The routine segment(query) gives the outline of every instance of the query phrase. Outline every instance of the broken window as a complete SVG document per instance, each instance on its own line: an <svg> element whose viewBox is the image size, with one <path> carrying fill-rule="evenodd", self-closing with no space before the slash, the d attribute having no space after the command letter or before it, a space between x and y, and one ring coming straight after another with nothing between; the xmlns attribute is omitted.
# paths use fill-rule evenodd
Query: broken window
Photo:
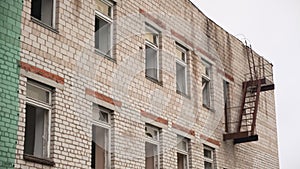
<svg viewBox="0 0 300 169"><path fill-rule="evenodd" d="M31 3L31 16L52 27L54 27L55 19L55 4L56 0L32 0Z"/></svg>
<svg viewBox="0 0 300 169"><path fill-rule="evenodd" d="M185 138L181 136L177 136L177 163L178 169L188 169L188 139Z"/></svg>
<svg viewBox="0 0 300 169"><path fill-rule="evenodd" d="M187 50L184 48L178 45L176 47L176 82L176 88L177 92L184 94L187 94Z"/></svg>
<svg viewBox="0 0 300 169"><path fill-rule="evenodd" d="M146 155L145 159L146 163L146 169L158 169L159 167L159 129L155 127L150 125L146 125L145 130L146 139L145 148L145 155Z"/></svg>
<svg viewBox="0 0 300 169"><path fill-rule="evenodd" d="M147 26L146 29L145 37L145 41L146 57L145 55L146 61L145 60L146 68L146 76L155 80L159 80L159 44L159 38L158 40L159 35L158 31L157 31L153 28L149 26Z"/></svg>
<svg viewBox="0 0 300 169"><path fill-rule="evenodd" d="M110 57L111 57L112 53L112 28L113 16L112 14L113 10L113 5L111 2L104 0L96 0L96 4L95 29L95 47L99 53L105 56Z"/></svg>
<svg viewBox="0 0 300 169"><path fill-rule="evenodd" d="M91 162L92 160L91 167L93 169L105 169L110 168L110 118L111 110L109 110L103 107L94 104L93 107L93 113L92 117L93 117L92 136L92 157Z"/></svg>
<svg viewBox="0 0 300 169"><path fill-rule="evenodd" d="M204 145L204 169L214 169L214 149L210 147Z"/></svg>
<svg viewBox="0 0 300 169"><path fill-rule="evenodd" d="M206 108L210 108L211 104L211 94L210 89L211 85L210 87L211 79L211 66L208 62L204 61L203 62L204 68L202 74L202 94L203 106L208 107Z"/></svg>
<svg viewBox="0 0 300 169"><path fill-rule="evenodd" d="M48 158L49 156L50 129L51 101L51 88L33 81L28 80L26 90L27 94L26 103L25 135L24 150L24 154L30 155L42 158Z"/></svg>

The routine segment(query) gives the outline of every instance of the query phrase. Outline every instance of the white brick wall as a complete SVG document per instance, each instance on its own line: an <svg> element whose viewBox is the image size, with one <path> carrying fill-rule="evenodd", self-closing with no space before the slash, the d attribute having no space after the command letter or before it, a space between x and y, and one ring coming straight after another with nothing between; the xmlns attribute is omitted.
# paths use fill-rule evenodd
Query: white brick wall
<svg viewBox="0 0 300 169"><path fill-rule="evenodd" d="M141 110L168 121L168 125L161 130L161 168L176 169L177 162L175 141L178 133L171 127L173 123L184 127L195 132L195 136L185 133L191 137L190 154L190 169L203 168L203 143L215 147L217 168L246 169L255 168L260 169L279 168L278 155L275 106L273 92L269 91L261 95L257 126L259 141L234 146L231 140L224 142L222 136L224 132L223 93L222 81L225 77L224 72L233 77L235 81L230 81L231 106L239 106L241 98L241 86L244 79L244 74L248 72L247 62L242 43L211 21L189 2L185 0L163 1L145 1L119 0L116 4L114 12L114 52L115 61L105 58L94 52L94 0L77 1L57 0L57 33L32 22L30 14L31 0L25 0L23 9L21 45L21 61L64 78L63 88L56 88L54 96L51 123L51 158L56 164L52 167L23 160L25 120L26 75L20 75L20 114L17 151L16 168L89 168L91 164L91 137L92 127L91 119L92 103L102 103L103 106L114 110L111 135L112 168L145 168L145 121L141 114ZM162 85L157 84L145 78L145 58L144 39L142 35L144 30L144 22L148 22L162 31L161 61L162 67ZM190 49L188 63L189 95L185 97L176 93L175 58L175 40ZM213 112L202 106L201 73L203 68L200 57L204 57L212 61L213 67ZM93 97L92 101L86 96L86 89L90 89L109 98L122 103L121 107L112 105L109 101ZM203 135L217 141L220 145L211 143L208 139L204 139ZM237 111L232 111L232 117L237 117ZM161 124L152 119L152 124ZM147 13L142 15L140 9Z"/></svg>

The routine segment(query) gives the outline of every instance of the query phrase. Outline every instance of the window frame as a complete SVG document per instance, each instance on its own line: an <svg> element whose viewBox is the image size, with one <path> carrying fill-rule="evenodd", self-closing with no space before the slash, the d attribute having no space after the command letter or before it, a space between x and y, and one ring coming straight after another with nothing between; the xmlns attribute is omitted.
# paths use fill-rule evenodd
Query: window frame
<svg viewBox="0 0 300 169"><path fill-rule="evenodd" d="M38 82L33 81L28 79L26 85L28 85L28 84L43 90L49 93L48 100L49 98L49 102L48 104L42 101L39 101L33 98L28 97L28 91L26 88L26 99L25 104L27 107L27 104L32 106L42 108L48 110L47 114L48 118L47 120L48 124L47 133L47 142L46 153L46 157L40 157L36 156L33 154L26 154L25 152L25 146L24 148L24 155L27 155L39 158L45 159L50 158L50 151L51 133L51 120L52 102L52 97L53 89L45 85ZM25 133L24 142L24 147L25 145L25 143L26 135ZM25 115L27 115L28 112L25 111ZM43 150L43 155L44 153L44 148ZM25 125L25 129L26 131L26 127Z"/></svg>
<svg viewBox="0 0 300 169"><path fill-rule="evenodd" d="M224 106L224 114L225 118L224 116L225 124L225 132L229 132L230 128L229 126L229 122L231 117L230 116L230 85L229 81L225 80L223 80L223 90Z"/></svg>
<svg viewBox="0 0 300 169"><path fill-rule="evenodd" d="M149 41L146 37L144 38L145 52L145 76L148 78L158 81L160 81L160 58L159 60L160 52L159 54L160 50L159 44L160 46L160 39L159 41L160 35L160 31L154 28L150 25L146 23L145 30L145 35L149 33L153 35L153 38L155 35L155 43ZM152 77L148 75L147 74L147 47L148 47L156 51L156 71L157 77Z"/></svg>
<svg viewBox="0 0 300 169"><path fill-rule="evenodd" d="M212 94L211 90L212 76L212 64L211 64L207 61L202 59L202 64L204 65L205 73L204 75L202 72L202 79L201 77L202 81L202 87L201 85L202 93L202 105L207 108L211 108ZM206 101L207 103L204 102L205 98L204 100L204 90L207 86L208 94L206 95L208 95L206 99L208 101ZM203 86L203 81L205 81L206 85Z"/></svg>
<svg viewBox="0 0 300 169"><path fill-rule="evenodd" d="M205 162L213 164L212 165L212 169L214 169L215 165L215 149L211 147L204 145L203 151L204 163L204 169L205 169ZM208 151L210 151L211 155L211 158L205 156L205 150Z"/></svg>
<svg viewBox="0 0 300 169"><path fill-rule="evenodd" d="M188 53L187 55L188 51L187 49L183 47L179 44L176 43L176 50L178 50L185 54L185 57L184 62L182 59L178 59L176 55L176 68L178 64L183 67L184 67L184 74L185 78L184 85L185 86L184 91L182 91L178 90L177 85L178 81L177 80L177 68L176 69L176 89L177 93L188 95L188 85L187 87L188 83L187 84L188 80L187 73L188 65L187 61Z"/></svg>
<svg viewBox="0 0 300 169"><path fill-rule="evenodd" d="M43 21L41 20L43 19L39 19L33 16L32 13L32 4L33 0L31 0L31 8L30 15L32 19L33 17L33 19L41 24L47 26L45 27L49 27L55 30L56 28L56 5L57 1L56 3L57 0L53 0L52 7L52 13L51 20L52 24L49 25L49 24ZM41 8L41 15L42 13L42 6ZM42 3L43 0L41 0Z"/></svg>
<svg viewBox="0 0 300 169"><path fill-rule="evenodd" d="M99 111L103 112L107 114L107 119L108 121L106 122L102 120L97 120L94 118L92 118L92 129L93 127L94 126L100 128L102 128L108 131L108 136L107 140L108 140L106 144L105 142L105 146L107 146L108 150L107 149L108 158L105 162L107 166L104 166L110 168L111 166L111 116L113 115L111 115L113 111L106 108L102 106L95 103L93 103L92 110L92 117L96 106L97 108L98 106ZM92 131L92 137L93 135L93 129ZM92 146L91 149L92 151Z"/></svg>
<svg viewBox="0 0 300 169"><path fill-rule="evenodd" d="M189 169L189 139L186 138L182 136L178 135L177 136L177 157L178 155L178 154L185 155L186 157L186 165L184 169ZM185 142L186 147L185 150L180 149L178 146L178 144L181 142Z"/></svg>
<svg viewBox="0 0 300 169"><path fill-rule="evenodd" d="M159 169L160 167L160 139L159 135L160 133L160 129L156 127L151 125L152 124L146 124L145 127L145 149L146 147L146 143L149 143L153 145L157 146L157 164L154 164L154 168L157 169ZM156 136L156 140L150 138L147 134L146 129L148 127L153 130L156 131L157 135ZM146 154L147 153L145 150L145 158L147 157ZM146 158L145 161L145 168L147 167L146 164ZM157 165L157 168L156 167Z"/></svg>
<svg viewBox="0 0 300 169"><path fill-rule="evenodd" d="M114 7L114 3L107 0L97 0L95 1L100 1L109 6L110 7L111 7L110 11L111 17L107 16L101 12L101 11L96 8L95 11L95 19L101 19L108 23L110 27L110 31L109 36L110 41L109 45L110 49L109 56L108 54L103 52L99 49L96 47L96 44L93 45L95 45L94 47L96 52L97 53L104 56L109 58L114 59L113 56L113 32L114 28L113 23ZM95 33L94 37L97 37L96 36L96 30ZM96 43L96 39L95 39L94 43ZM96 25L93 27L96 28Z"/></svg>

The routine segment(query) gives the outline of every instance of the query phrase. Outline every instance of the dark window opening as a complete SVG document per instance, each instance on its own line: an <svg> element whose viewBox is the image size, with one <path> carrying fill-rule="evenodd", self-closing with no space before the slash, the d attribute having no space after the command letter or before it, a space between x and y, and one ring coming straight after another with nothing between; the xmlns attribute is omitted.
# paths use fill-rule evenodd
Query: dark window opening
<svg viewBox="0 0 300 169"><path fill-rule="evenodd" d="M50 26L53 26L54 8L53 10L54 5L53 4L55 0L32 0L31 5L31 16Z"/></svg>

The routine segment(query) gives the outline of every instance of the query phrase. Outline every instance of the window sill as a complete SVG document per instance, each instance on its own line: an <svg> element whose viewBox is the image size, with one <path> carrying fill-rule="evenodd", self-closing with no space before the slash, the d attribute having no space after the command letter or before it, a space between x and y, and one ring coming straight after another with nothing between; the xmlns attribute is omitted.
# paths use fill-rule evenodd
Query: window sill
<svg viewBox="0 0 300 169"><path fill-rule="evenodd" d="M31 15L31 20L32 22L37 24L53 32L58 34L60 32L58 30L44 23L40 20L35 18L32 16Z"/></svg>
<svg viewBox="0 0 300 169"><path fill-rule="evenodd" d="M214 110L213 107L205 105L204 103L202 106L209 111L214 113L215 112L216 112L215 108Z"/></svg>
<svg viewBox="0 0 300 169"><path fill-rule="evenodd" d="M206 105L207 104L202 104L202 106L208 110L211 110L210 106Z"/></svg>
<svg viewBox="0 0 300 169"><path fill-rule="evenodd" d="M146 79L148 79L148 80L161 86L163 86L163 82L156 79L148 76L146 74Z"/></svg>
<svg viewBox="0 0 300 169"><path fill-rule="evenodd" d="M105 55L99 51L99 50L95 48L95 50L94 50L96 54L101 56L102 57L107 59L115 63L116 63L116 59L112 57Z"/></svg>
<svg viewBox="0 0 300 169"><path fill-rule="evenodd" d="M54 166L55 164L53 160L48 158L42 158L31 155L25 154L23 156L24 160L37 163L50 166Z"/></svg>
<svg viewBox="0 0 300 169"><path fill-rule="evenodd" d="M185 93L182 92L178 90L176 90L176 93L189 99L190 99L190 96Z"/></svg>

